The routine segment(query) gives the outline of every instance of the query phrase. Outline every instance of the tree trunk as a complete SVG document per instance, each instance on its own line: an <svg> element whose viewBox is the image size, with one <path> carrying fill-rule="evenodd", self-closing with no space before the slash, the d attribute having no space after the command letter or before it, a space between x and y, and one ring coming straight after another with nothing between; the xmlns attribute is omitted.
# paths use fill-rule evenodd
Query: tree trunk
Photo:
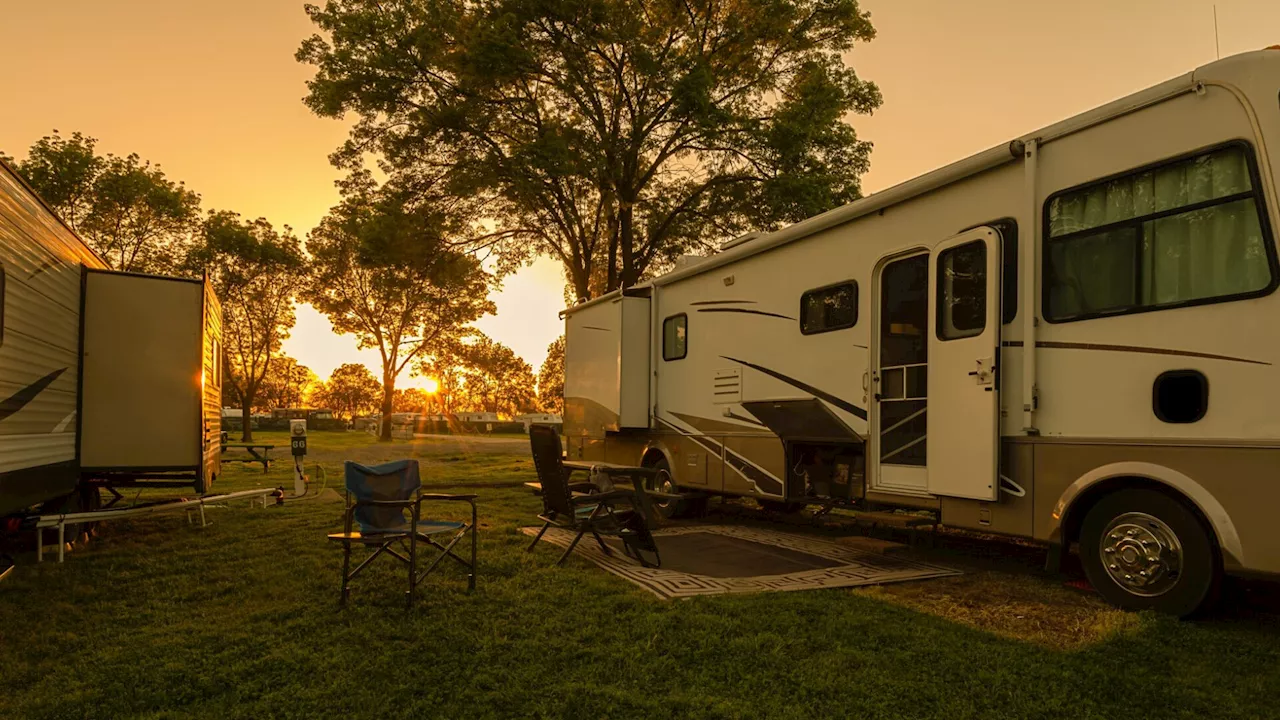
<svg viewBox="0 0 1280 720"><path fill-rule="evenodd" d="M242 419L242 431L241 442L252 442L251 413L251 409L254 398L254 393L246 392L241 393Z"/></svg>
<svg viewBox="0 0 1280 720"><path fill-rule="evenodd" d="M391 417L393 410L393 397L395 386L395 376L384 369L382 409L381 410L382 414L380 432L380 440L388 441L391 440Z"/></svg>
<svg viewBox="0 0 1280 720"><path fill-rule="evenodd" d="M638 274L635 270L633 212L633 207L630 201L624 200L620 202L619 213L619 241L622 265L621 271L618 275L618 287L624 288L633 285Z"/></svg>

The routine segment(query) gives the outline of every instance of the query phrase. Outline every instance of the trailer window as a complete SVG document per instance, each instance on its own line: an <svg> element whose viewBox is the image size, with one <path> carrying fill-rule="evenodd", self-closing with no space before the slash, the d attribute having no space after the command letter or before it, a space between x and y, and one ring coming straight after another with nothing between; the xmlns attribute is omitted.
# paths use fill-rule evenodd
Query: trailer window
<svg viewBox="0 0 1280 720"><path fill-rule="evenodd" d="M1256 173L1249 150L1242 142L1057 194L1046 203L1045 287L1042 299L1046 320L1060 322L1230 300L1266 294L1275 288L1276 263L1264 217L1260 216Z"/></svg>
<svg viewBox="0 0 1280 720"><path fill-rule="evenodd" d="M664 361L683 359L687 354L687 315L682 313L677 315L666 318L663 323L663 338L662 345Z"/></svg>
<svg viewBox="0 0 1280 720"><path fill-rule="evenodd" d="M816 334L853 327L857 321L857 305L858 295L856 282L850 281L838 284L810 290L801 295L800 321L801 331L804 335Z"/></svg>

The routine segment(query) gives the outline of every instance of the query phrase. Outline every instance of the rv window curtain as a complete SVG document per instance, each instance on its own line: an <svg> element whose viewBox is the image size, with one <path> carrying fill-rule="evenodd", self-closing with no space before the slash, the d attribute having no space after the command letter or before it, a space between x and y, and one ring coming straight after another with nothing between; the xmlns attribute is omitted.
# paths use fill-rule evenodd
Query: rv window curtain
<svg viewBox="0 0 1280 720"><path fill-rule="evenodd" d="M1244 148L1234 146L1060 195L1049 206L1049 246L1046 253L1047 301L1045 312L1049 319L1061 320L1247 294L1265 289L1273 280Z"/></svg>

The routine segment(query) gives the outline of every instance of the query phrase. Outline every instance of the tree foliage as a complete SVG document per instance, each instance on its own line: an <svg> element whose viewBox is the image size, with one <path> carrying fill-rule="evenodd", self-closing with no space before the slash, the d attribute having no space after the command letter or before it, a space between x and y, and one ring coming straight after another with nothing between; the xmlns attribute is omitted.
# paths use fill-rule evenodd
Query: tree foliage
<svg viewBox="0 0 1280 720"><path fill-rule="evenodd" d="M563 414L564 400L565 342L565 336L562 335L548 346L546 358L543 363L538 374L537 385L538 402L545 413Z"/></svg>
<svg viewBox="0 0 1280 720"><path fill-rule="evenodd" d="M155 273L175 273L200 225L200 197L181 183L169 180L160 168L134 154L123 156L96 154L96 139L76 132L66 139L56 132L33 143L26 158L16 168L48 204L99 254L118 270Z"/></svg>
<svg viewBox="0 0 1280 720"><path fill-rule="evenodd" d="M438 395L445 412L481 411L511 416L536 409L536 383L531 366L508 347L475 330L463 335L455 335L435 344L430 353L419 362L416 373L436 378L439 384Z"/></svg>
<svg viewBox="0 0 1280 720"><path fill-rule="evenodd" d="M294 323L294 290L305 264L300 244L287 225L279 232L264 218L245 222L235 213L221 211L210 213L202 224L198 242L188 254L184 266L191 272L206 272L222 304L224 385L230 385L246 417L259 405L258 395L272 368L272 363ZM242 434L245 441L252 440L252 428L246 423Z"/></svg>
<svg viewBox="0 0 1280 720"><path fill-rule="evenodd" d="M382 366L382 439L389 439L396 377L439 338L495 309L487 297L491 279L475 258L431 239L441 237L443 221L437 207L428 203L406 204L402 198L379 190L365 177L347 185L345 201L333 209L309 235L307 246L312 256L311 272L303 289L303 299L328 316L337 333L354 333L361 348L377 348Z"/></svg>
<svg viewBox="0 0 1280 720"><path fill-rule="evenodd" d="M382 392L382 385L371 371L361 363L346 363L335 369L328 380L318 386L313 394L313 404L331 410L340 417L349 418L374 412L378 407Z"/></svg>
<svg viewBox="0 0 1280 720"><path fill-rule="evenodd" d="M843 119L851 113L870 113L882 102L876 85L859 78L843 59L854 44L875 37L869 17L854 0L491 0L466 4L457 0L328 0L323 7L307 5L307 13L322 32L304 41L296 57L318 69L305 102L322 117L357 116L348 141L333 156L339 165L357 169L368 153L377 153L395 185L410 193L422 187L457 198L455 212L487 220L471 224L470 247L494 247L508 268L538 252L560 259L579 299L632 283L678 256L750 229L770 229L857 198L871 149Z"/></svg>
<svg viewBox="0 0 1280 720"><path fill-rule="evenodd" d="M320 384L317 375L306 366L300 364L292 357L285 355L271 357L267 372L257 394L255 402L255 411L269 411L276 408L292 408L305 407L310 399L311 392Z"/></svg>
<svg viewBox="0 0 1280 720"><path fill-rule="evenodd" d="M397 413L430 413L435 405L433 396L421 388L412 387L403 389L395 389L393 403L393 411Z"/></svg>

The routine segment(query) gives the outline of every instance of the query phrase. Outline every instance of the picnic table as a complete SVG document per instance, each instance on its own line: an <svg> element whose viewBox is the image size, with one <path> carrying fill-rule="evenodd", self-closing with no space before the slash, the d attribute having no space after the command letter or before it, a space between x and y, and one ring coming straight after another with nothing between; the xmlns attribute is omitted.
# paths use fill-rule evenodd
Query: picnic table
<svg viewBox="0 0 1280 720"><path fill-rule="evenodd" d="M269 471L271 460L269 454L276 446L272 444L250 443L237 443L223 442L221 449L223 455L221 463L234 462L240 462L248 464L255 463L262 463L264 473ZM242 449L247 452L248 456L241 456L225 457L226 451L230 449Z"/></svg>
<svg viewBox="0 0 1280 720"><path fill-rule="evenodd" d="M655 468L625 465L613 463L575 460L563 460L562 464L565 469L571 473L576 471L585 472L599 472L611 476L623 476L630 477L641 476L642 480L657 473ZM670 500L678 500L684 497L679 494L669 493L653 489L645 488L645 494L652 498ZM541 482L527 482L523 485L532 489L535 495L541 493Z"/></svg>

